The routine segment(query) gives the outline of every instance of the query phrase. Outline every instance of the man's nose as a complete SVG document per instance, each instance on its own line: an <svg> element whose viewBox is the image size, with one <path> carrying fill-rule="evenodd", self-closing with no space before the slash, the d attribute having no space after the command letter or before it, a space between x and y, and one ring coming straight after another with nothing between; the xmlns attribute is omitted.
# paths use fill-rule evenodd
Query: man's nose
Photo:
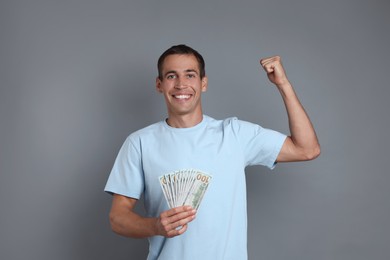
<svg viewBox="0 0 390 260"><path fill-rule="evenodd" d="M180 89L186 88L187 87L185 79L184 79L181 77L177 77L175 84L175 88Z"/></svg>

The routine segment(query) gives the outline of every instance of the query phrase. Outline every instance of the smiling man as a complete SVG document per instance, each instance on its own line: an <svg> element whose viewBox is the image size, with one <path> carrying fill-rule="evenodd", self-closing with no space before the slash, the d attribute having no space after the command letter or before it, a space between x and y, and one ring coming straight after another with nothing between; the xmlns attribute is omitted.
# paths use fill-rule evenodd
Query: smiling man
<svg viewBox="0 0 390 260"><path fill-rule="evenodd" d="M156 89L164 95L168 112L168 117L167 122L170 126L178 128L183 127L191 127L201 122L202 118L201 93L207 91L207 78L201 70L197 59L194 55L182 54L173 54L165 57L162 61L161 72L159 76L156 80Z"/></svg>
<svg viewBox="0 0 390 260"><path fill-rule="evenodd" d="M228 260L247 259L247 223L245 167L253 165L263 165L272 169L279 162L303 161L315 159L320 154L320 147L313 127L287 78L279 56L265 58L260 61L270 80L280 92L287 110L290 132L289 136L280 133L234 117L222 120L217 120L203 114L201 98L208 85L203 57L195 50L185 45L177 45L170 48L161 55L158 61L158 76L156 80L156 88L164 97L167 107L168 117L164 120L132 133L126 140L120 150L104 190L114 196L110 213L110 220L113 231L123 236L137 238L148 238L150 243L148 259L191 260ZM212 180L207 190L202 197L201 205L197 210L186 204L170 208L164 197L165 193L160 185L160 177L167 174L184 172L189 169L196 169L207 174ZM142 216L134 212L134 207L143 193L146 215Z"/></svg>

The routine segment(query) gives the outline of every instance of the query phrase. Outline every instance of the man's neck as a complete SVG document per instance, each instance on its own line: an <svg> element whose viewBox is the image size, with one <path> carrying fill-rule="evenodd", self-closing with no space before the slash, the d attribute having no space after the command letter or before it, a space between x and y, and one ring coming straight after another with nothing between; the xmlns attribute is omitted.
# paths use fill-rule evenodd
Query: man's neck
<svg viewBox="0 0 390 260"><path fill-rule="evenodd" d="M200 114L192 115L188 115L172 116L170 115L166 121L169 126L176 128L187 128L192 127L200 123L203 119L203 115L201 112Z"/></svg>

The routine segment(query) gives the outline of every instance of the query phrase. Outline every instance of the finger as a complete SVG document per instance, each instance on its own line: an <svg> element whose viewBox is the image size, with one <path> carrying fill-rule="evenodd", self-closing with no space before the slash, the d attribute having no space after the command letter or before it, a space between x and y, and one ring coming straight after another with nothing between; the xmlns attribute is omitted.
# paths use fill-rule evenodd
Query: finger
<svg viewBox="0 0 390 260"><path fill-rule="evenodd" d="M281 65L279 64L275 66L274 67L274 71L275 75L280 76L284 75L284 71Z"/></svg>
<svg viewBox="0 0 390 260"><path fill-rule="evenodd" d="M264 66L267 64L275 62L280 62L281 60L280 56L271 56L273 57L269 57L261 59L260 62L261 65Z"/></svg>
<svg viewBox="0 0 390 260"><path fill-rule="evenodd" d="M281 57L277 55L273 56L267 57L261 59L260 61L261 63L265 63L270 61L274 61L281 60Z"/></svg>
<svg viewBox="0 0 390 260"><path fill-rule="evenodd" d="M275 69L274 65L272 64L267 64L263 66L263 67L267 74L273 73Z"/></svg>
<svg viewBox="0 0 390 260"><path fill-rule="evenodd" d="M188 226L186 223L185 225L184 225L179 229L177 231L178 235L181 235L182 234L187 230Z"/></svg>
<svg viewBox="0 0 390 260"><path fill-rule="evenodd" d="M268 58L264 58L260 60L260 64L263 66L267 63L273 58L271 57L266 57Z"/></svg>
<svg viewBox="0 0 390 260"><path fill-rule="evenodd" d="M165 230L168 231L169 231L178 227L185 225L195 219L195 213L190 214L190 215L185 213L181 213L177 215L176 216L165 219L162 219L161 222L163 225Z"/></svg>
<svg viewBox="0 0 390 260"><path fill-rule="evenodd" d="M163 229L165 234L164 236L170 237L179 235L183 233L187 230L188 223L192 221L195 217L196 216L192 216L192 217L187 218L168 225L163 226Z"/></svg>
<svg viewBox="0 0 390 260"><path fill-rule="evenodd" d="M188 226L189 225L184 225L180 227L181 228L175 229L173 230L168 232L167 235L167 237L174 237L182 234L187 230Z"/></svg>
<svg viewBox="0 0 390 260"><path fill-rule="evenodd" d="M168 227L167 230L168 232L174 230L179 230L184 226L189 225L187 224L193 220L191 219L185 219L178 221L169 225L169 229Z"/></svg>
<svg viewBox="0 0 390 260"><path fill-rule="evenodd" d="M174 223L181 220L182 219L189 218L195 215L196 214L196 210L191 208L190 209L185 211L177 210L173 211L176 213L174 215L170 215L168 214L172 214L169 212L165 214L163 212L160 216L161 222L163 225L166 225ZM170 216L165 216L168 215L169 215Z"/></svg>
<svg viewBox="0 0 390 260"><path fill-rule="evenodd" d="M163 212L160 214L161 218L165 218L168 217L173 216L182 212L191 211L192 209L192 207L188 206L179 206L181 207L176 207Z"/></svg>
<svg viewBox="0 0 390 260"><path fill-rule="evenodd" d="M265 71L269 74L269 73L282 74L283 74L284 70L282 65L280 61L281 60L275 60L273 61L272 61L265 63L263 67Z"/></svg>

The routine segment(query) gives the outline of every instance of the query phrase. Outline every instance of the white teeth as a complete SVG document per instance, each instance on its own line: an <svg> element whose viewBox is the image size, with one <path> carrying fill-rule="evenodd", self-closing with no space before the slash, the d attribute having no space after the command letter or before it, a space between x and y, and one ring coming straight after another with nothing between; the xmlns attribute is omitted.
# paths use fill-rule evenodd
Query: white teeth
<svg viewBox="0 0 390 260"><path fill-rule="evenodd" d="M190 98L190 95L175 95L175 98L180 99L185 99Z"/></svg>

